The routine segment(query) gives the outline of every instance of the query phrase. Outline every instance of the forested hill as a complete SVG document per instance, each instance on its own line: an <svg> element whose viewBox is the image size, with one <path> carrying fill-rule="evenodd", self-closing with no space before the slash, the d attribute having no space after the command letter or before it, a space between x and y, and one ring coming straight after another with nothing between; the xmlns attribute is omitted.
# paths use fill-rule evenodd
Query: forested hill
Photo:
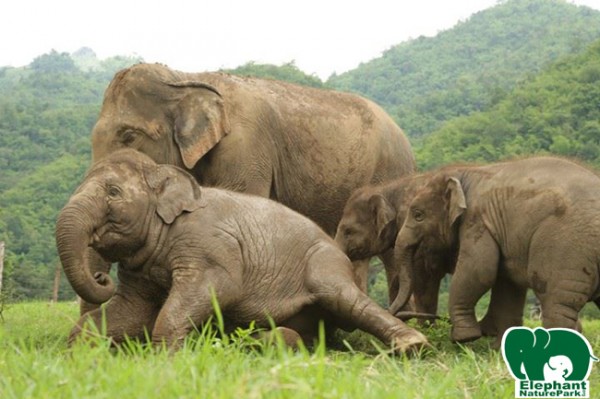
<svg viewBox="0 0 600 399"><path fill-rule="evenodd" d="M139 61L139 58L115 57L100 61L90 49L83 49L71 55L54 51L40 56L26 67L18 68L6 67L0 68L0 240L6 242L6 254L4 276L4 289L12 292L19 298L50 298L53 272L58 262L54 241L54 226L57 214L81 179L90 161L90 133L98 115L104 91L116 71ZM73 295L65 280L61 288L61 298Z"/></svg>
<svg viewBox="0 0 600 399"><path fill-rule="evenodd" d="M89 133L96 119L105 89L116 71L139 61L137 58L114 57L100 62L90 49L82 49L72 55L54 51L37 57L29 66L21 68L0 67L0 169L3 173L0 177L0 192L14 186L23 176L56 159L65 154L80 155L89 153Z"/></svg>
<svg viewBox="0 0 600 399"><path fill-rule="evenodd" d="M532 154L550 153L577 158L600 169L600 40L597 40L585 53L564 58L522 84L489 110L454 119L448 122L415 146L419 166L425 169L457 161L491 162L499 159Z"/></svg>
<svg viewBox="0 0 600 399"><path fill-rule="evenodd" d="M433 38L419 38L392 48L381 57L345 74L332 77L326 82L300 71L292 62L279 66L248 63L229 72L285 80L306 85L361 92L383 105L410 135L420 168L458 160L492 161L514 155L544 152L575 156L600 167L600 40L600 12L555 0L511 0L479 13ZM92 50L83 49L73 54L52 52L40 56L25 68L0 67L0 241L6 241L4 284L19 298L49 298L53 274L58 262L54 240L54 224L59 210L80 181L90 161L90 133L99 111L104 91L117 70L138 62L138 58L120 57L98 60ZM63 280L61 299L74 296Z"/></svg>
<svg viewBox="0 0 600 399"><path fill-rule="evenodd" d="M596 39L600 38L600 12L586 7L573 5L563 0L509 0L500 2L494 7L477 13L451 29L441 32L434 37L421 37L395 46L386 51L381 57L362 64L356 69L340 75L330 77L326 84L337 89L361 93L384 106L411 137L417 137L433 132L443 121L478 110L487 109L498 101L519 82L528 76L539 72L544 66L566 54L580 52Z"/></svg>

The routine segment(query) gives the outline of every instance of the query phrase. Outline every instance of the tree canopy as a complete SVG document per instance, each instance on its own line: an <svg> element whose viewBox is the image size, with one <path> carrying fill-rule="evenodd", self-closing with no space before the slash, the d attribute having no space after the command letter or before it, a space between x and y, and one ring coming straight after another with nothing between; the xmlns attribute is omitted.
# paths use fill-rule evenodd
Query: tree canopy
<svg viewBox="0 0 600 399"><path fill-rule="evenodd" d="M600 168L600 41L596 41L584 54L564 58L535 76L522 83L502 100L488 110L453 119L416 145L418 164L425 169L452 162L461 161L489 162L508 157L549 153L581 159Z"/></svg>

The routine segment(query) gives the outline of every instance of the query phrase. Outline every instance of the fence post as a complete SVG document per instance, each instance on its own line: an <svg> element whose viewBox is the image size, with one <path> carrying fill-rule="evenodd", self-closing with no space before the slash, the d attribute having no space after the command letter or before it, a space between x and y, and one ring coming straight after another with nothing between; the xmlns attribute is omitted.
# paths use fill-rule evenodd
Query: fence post
<svg viewBox="0 0 600 399"><path fill-rule="evenodd" d="M52 298L51 302L55 303L58 302L58 298L59 290L61 275L61 266L60 262L56 265L54 278L53 287L53 291Z"/></svg>

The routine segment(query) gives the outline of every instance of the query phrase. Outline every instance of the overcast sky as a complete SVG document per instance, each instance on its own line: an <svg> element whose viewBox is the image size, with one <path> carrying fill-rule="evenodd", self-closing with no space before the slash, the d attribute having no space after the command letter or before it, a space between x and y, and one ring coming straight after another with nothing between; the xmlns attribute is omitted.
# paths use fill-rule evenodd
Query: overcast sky
<svg viewBox="0 0 600 399"><path fill-rule="evenodd" d="M421 35L430 36L449 28L476 12L496 5L497 0L306 0L301 1L269 0L145 0L141 1L123 0L3 0L0 6L0 66L22 66L30 63L35 57L54 49L60 52L73 52L84 46L92 48L100 58L136 54L148 62L160 62L184 71L201 71L235 67L248 62L280 64L294 60L299 69L326 79L333 72L342 73L376 57L391 46ZM600 0L575 0L570 2L600 10Z"/></svg>

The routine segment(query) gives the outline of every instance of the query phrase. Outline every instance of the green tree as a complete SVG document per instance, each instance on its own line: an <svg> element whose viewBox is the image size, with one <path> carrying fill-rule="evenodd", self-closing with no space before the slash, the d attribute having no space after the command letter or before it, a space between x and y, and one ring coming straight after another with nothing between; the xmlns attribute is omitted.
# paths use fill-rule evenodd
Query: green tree
<svg viewBox="0 0 600 399"><path fill-rule="evenodd" d="M279 66L268 64L257 64L254 62L249 62L234 69L224 70L226 72L242 76L248 76L286 81L292 83L319 88L323 87L323 83L316 75L308 75L303 72L296 66L294 61L292 61Z"/></svg>

